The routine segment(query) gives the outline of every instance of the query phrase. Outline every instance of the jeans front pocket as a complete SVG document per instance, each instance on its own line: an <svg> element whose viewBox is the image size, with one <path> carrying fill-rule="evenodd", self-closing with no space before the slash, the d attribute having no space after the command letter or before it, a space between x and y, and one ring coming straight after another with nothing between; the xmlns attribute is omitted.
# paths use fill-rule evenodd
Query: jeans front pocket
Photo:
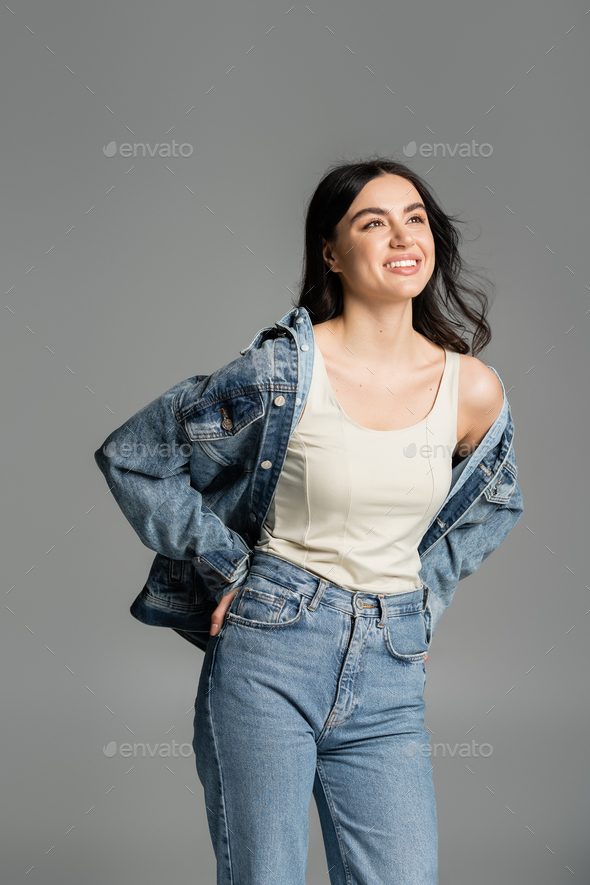
<svg viewBox="0 0 590 885"><path fill-rule="evenodd" d="M236 595L226 614L226 620L231 623L257 628L271 629L290 627L299 621L304 611L305 597L295 592L288 587L256 573L250 570L245 582Z"/></svg>
<svg viewBox="0 0 590 885"><path fill-rule="evenodd" d="M423 609L412 611L388 617L384 632L385 644L391 656L398 660L410 663L423 662L428 651L427 628Z"/></svg>

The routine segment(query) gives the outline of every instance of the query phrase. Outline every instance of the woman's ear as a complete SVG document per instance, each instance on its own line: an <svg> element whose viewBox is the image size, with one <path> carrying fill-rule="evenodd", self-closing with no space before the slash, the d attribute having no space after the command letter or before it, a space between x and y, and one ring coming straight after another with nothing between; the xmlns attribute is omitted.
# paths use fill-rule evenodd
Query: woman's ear
<svg viewBox="0 0 590 885"><path fill-rule="evenodd" d="M337 264L332 252L332 246L322 236L322 252L324 261L330 270L335 272L339 272L339 268L336 266Z"/></svg>

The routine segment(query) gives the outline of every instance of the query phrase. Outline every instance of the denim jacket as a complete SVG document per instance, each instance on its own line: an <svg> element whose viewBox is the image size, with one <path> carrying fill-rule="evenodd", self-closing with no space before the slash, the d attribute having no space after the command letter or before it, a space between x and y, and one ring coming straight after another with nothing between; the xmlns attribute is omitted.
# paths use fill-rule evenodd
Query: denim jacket
<svg viewBox="0 0 590 885"><path fill-rule="evenodd" d="M169 627L204 651L207 647L211 613L223 596L243 584L281 473L289 440L303 411L311 383L314 357L314 333L308 310L294 307L278 323L261 329L236 359L209 375L195 375L171 387L110 434L94 456L119 507L144 544L156 553L145 585L131 606L130 613L145 624ZM428 644L445 609L451 603L458 581L470 575L503 540L522 514L523 503L513 445L514 426L504 386L499 378L505 396L501 412L475 451L453 468L451 486L443 505L432 519L418 547L421 563L420 578L428 588L425 615Z"/></svg>

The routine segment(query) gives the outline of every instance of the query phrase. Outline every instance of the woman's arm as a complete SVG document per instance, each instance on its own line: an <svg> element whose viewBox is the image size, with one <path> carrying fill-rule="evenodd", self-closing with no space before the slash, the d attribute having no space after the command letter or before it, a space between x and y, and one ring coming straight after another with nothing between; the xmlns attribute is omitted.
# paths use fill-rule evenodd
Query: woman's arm
<svg viewBox="0 0 590 885"><path fill-rule="evenodd" d="M499 415L503 405L504 395L500 381L494 372L477 358L461 354L461 364L459 376L459 409L457 433L458 439L453 455L452 468L473 453Z"/></svg>
<svg viewBox="0 0 590 885"><path fill-rule="evenodd" d="M232 582L246 572L249 549L239 534L225 525L217 515L204 504L201 493L190 485L189 465L193 451L193 445L177 417L179 408L199 399L211 376L194 376L174 386L139 411L110 435L95 453L96 463L104 475L119 507L144 544L149 548L171 559L197 560L201 555L227 582ZM219 471L222 467L203 457L209 469Z"/></svg>

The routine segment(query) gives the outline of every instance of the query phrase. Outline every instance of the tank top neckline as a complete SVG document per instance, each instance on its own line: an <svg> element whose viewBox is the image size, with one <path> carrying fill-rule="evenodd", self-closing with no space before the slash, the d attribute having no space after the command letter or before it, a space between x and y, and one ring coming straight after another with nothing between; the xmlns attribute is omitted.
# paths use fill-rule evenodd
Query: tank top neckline
<svg viewBox="0 0 590 885"><path fill-rule="evenodd" d="M348 416L340 403L333 390L327 371L323 355L317 343L314 340L314 350L315 356L319 358L324 379L331 400L338 409L343 417L347 422L360 430L365 432L386 435L399 434L414 430L427 422L433 415L439 401L441 392L447 376L450 360L450 351L443 347L445 355L445 364L434 403L428 414L420 421L407 427L388 430L379 430L366 427L358 423Z"/></svg>

